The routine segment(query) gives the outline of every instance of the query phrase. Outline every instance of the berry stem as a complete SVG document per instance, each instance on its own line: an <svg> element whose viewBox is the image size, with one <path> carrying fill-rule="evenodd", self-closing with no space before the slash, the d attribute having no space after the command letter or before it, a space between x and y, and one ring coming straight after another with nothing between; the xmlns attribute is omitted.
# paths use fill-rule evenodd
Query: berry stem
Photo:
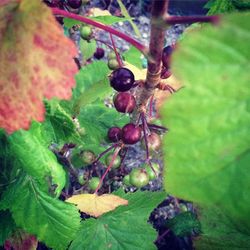
<svg viewBox="0 0 250 250"><path fill-rule="evenodd" d="M207 23L218 24L219 20L220 22L220 17L218 16L169 16L165 18L165 22L168 24L172 25L177 24L190 24L199 22L203 23Z"/></svg>
<svg viewBox="0 0 250 250"><path fill-rule="evenodd" d="M120 69L123 65L123 64L121 60L120 56L115 45L115 43L112 35L110 32L110 37L112 44L114 52L115 52L116 58L118 62Z"/></svg>
<svg viewBox="0 0 250 250"><path fill-rule="evenodd" d="M146 129L147 127L147 123L146 119L145 114L143 111L141 114L141 118L143 131L145 144L146 150L146 162L149 162L150 158L149 150L148 146L147 133Z"/></svg>
<svg viewBox="0 0 250 250"><path fill-rule="evenodd" d="M104 41L96 38L94 38L96 41L102 43L108 47L112 50L114 50L114 49L111 45Z"/></svg>
<svg viewBox="0 0 250 250"><path fill-rule="evenodd" d="M108 167L102 176L97 188L96 189L94 193L95 194L97 194L100 187L103 182L104 179L112 167L114 163L121 148L120 146L116 146L115 152L114 153L112 157L112 159Z"/></svg>
<svg viewBox="0 0 250 250"><path fill-rule="evenodd" d="M123 163L127 154L128 150L128 147L125 147L124 150L125 151L121 157L121 161L120 165L121 169L123 167Z"/></svg>
<svg viewBox="0 0 250 250"><path fill-rule="evenodd" d="M135 47L139 50L144 54L147 55L148 51L148 48L129 36L111 27L83 16L82 16L72 13L56 8L51 8L54 15L57 15L73 19L96 27L108 32L121 38L129 43Z"/></svg>
<svg viewBox="0 0 250 250"><path fill-rule="evenodd" d="M173 93L177 91L171 86L167 84L163 83L160 82L156 87L159 89L164 91L168 91L172 94Z"/></svg>
<svg viewBox="0 0 250 250"><path fill-rule="evenodd" d="M156 241L155 242L155 243L159 243L170 231L170 229L167 229L164 233L159 236L158 237Z"/></svg>
<svg viewBox="0 0 250 250"><path fill-rule="evenodd" d="M163 132L167 132L168 130L169 129L162 126L157 125L148 123L147 126L148 124L149 129L156 130L162 130Z"/></svg>
<svg viewBox="0 0 250 250"><path fill-rule="evenodd" d="M150 98L149 105L149 118L151 118L153 114L153 104L154 96L153 94Z"/></svg>
<svg viewBox="0 0 250 250"><path fill-rule="evenodd" d="M114 148L115 148L119 145L117 144L113 144L113 145L109 147L104 151L98 155L98 156L92 164L93 164L93 165L97 163L100 159L101 158L110 151Z"/></svg>

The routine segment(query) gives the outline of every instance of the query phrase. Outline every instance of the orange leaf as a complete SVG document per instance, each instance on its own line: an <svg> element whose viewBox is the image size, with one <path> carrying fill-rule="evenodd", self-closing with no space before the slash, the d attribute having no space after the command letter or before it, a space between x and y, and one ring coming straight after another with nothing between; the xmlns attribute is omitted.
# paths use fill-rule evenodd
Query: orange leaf
<svg viewBox="0 0 250 250"><path fill-rule="evenodd" d="M0 127L5 128L8 133L10 133L21 128L28 130L31 120L43 121L45 110L42 99L56 97L68 100L71 96L72 88L75 85L74 76L77 71L73 58L77 53L74 43L63 35L63 31L53 16L49 8L39 0L11 0L0 3Z"/></svg>
<svg viewBox="0 0 250 250"><path fill-rule="evenodd" d="M66 201L77 205L78 209L83 212L95 217L98 217L103 214L113 210L117 207L121 205L127 205L128 201L119 197L119 196L114 195L110 194L106 194L99 196L95 194L82 194L78 195L75 195L66 200Z"/></svg>

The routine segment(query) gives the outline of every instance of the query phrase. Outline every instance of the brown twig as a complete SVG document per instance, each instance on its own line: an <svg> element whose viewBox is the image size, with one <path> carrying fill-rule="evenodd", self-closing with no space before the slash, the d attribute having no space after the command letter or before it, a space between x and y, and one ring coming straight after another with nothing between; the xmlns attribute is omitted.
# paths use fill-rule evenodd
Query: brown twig
<svg viewBox="0 0 250 250"><path fill-rule="evenodd" d="M166 28L159 25L158 22L163 21L165 17L167 11L168 5L168 0L164 0L160 1L154 0L152 5L151 32L150 39L149 52L150 58L148 62L148 67L146 81L138 97L138 111L142 107L146 107L148 101L153 94L156 87L160 81L161 73L161 63L162 51L164 46L165 30Z"/></svg>

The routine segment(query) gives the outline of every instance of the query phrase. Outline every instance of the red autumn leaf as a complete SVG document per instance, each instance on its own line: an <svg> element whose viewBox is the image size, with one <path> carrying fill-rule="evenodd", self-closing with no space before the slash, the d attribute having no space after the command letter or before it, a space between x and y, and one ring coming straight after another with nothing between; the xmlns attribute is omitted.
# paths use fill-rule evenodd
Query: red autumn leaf
<svg viewBox="0 0 250 250"><path fill-rule="evenodd" d="M39 0L6 0L0 2L0 126L10 133L21 128L28 130L31 120L43 121L45 110L43 103L43 98L48 98L57 97L63 99L69 99L75 84L74 76L77 71L73 58L77 53L74 43L63 35L63 31L53 16L49 8Z"/></svg>

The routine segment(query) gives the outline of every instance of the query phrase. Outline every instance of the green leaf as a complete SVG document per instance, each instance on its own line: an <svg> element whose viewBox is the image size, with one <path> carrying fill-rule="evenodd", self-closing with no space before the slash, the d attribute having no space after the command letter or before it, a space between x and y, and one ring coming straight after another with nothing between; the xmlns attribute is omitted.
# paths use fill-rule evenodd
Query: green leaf
<svg viewBox="0 0 250 250"><path fill-rule="evenodd" d="M100 153L98 152L104 148L100 147L100 143L105 141L107 134L108 129L113 126L123 127L125 124L129 122L129 116L119 113L114 109L108 108L102 103L98 104L88 105L82 108L78 117L79 122L82 129L83 128L84 132L83 136L82 136L86 149L94 151L96 153Z"/></svg>
<svg viewBox="0 0 250 250"><path fill-rule="evenodd" d="M104 97L110 95L113 91L109 84L108 75L110 71L105 63L101 61L97 61L99 62L94 62L81 69L76 76L77 87L73 90L73 110L75 114L79 113L81 107L96 101L98 99L104 99Z"/></svg>
<svg viewBox="0 0 250 250"><path fill-rule="evenodd" d="M83 23L80 21L69 18L63 18L64 26L65 27L69 29L74 26L76 25L80 25Z"/></svg>
<svg viewBox="0 0 250 250"><path fill-rule="evenodd" d="M73 239L80 226L80 217L77 208L72 205L51 197L40 189L37 181L29 175L22 175L14 184L10 185L8 190L3 194L3 199L0 203L0 207L7 207L12 213L13 218L15 221L16 225L20 227L29 233L37 236L38 240L43 241L48 246L59 250L66 249L71 240Z"/></svg>
<svg viewBox="0 0 250 250"><path fill-rule="evenodd" d="M236 9L233 4L232 1L233 0L214 0L208 5L209 9L208 13L206 14L211 15L225 13L235 11Z"/></svg>
<svg viewBox="0 0 250 250"><path fill-rule="evenodd" d="M141 69L143 69L142 64L142 55L135 47L131 46L129 50L124 53L123 52L123 56L124 56L126 61L132 64L138 68Z"/></svg>
<svg viewBox="0 0 250 250"><path fill-rule="evenodd" d="M21 168L30 175L38 180L40 184L44 187L44 190L48 188L49 181L51 181L51 185L56 185L55 195L59 195L66 182L65 177L65 172L62 167L57 161L56 157L44 144L41 140L39 133L39 128L35 131L23 131L21 130L14 133L8 138L10 145L10 150L16 160L15 160L14 164L17 164L19 168Z"/></svg>
<svg viewBox="0 0 250 250"><path fill-rule="evenodd" d="M149 250L157 248L153 243L157 234L150 224L146 223L152 210L166 197L166 194L162 192L143 192L129 193L125 194L121 192L115 193L129 202L128 206L121 206L97 219L88 219L81 222L82 226L76 238L72 243L69 250L78 250L82 249L95 250L122 249L120 250L142 249Z"/></svg>
<svg viewBox="0 0 250 250"><path fill-rule="evenodd" d="M88 17L88 18L101 23L106 25L110 25L114 24L118 22L122 22L132 20L130 19L132 18L128 17L123 18L125 17L109 16L108 15L106 16ZM75 25L81 25L82 23L82 22L72 19L68 18L64 18L64 25L66 28L70 28L74 26Z"/></svg>
<svg viewBox="0 0 250 250"><path fill-rule="evenodd" d="M199 239L194 242L195 246L195 250L196 249L216 250L214 249L222 250L236 250L243 249L247 250L250 249L250 237L249 233L247 233L239 229L231 220L226 213L222 211L215 207L208 207L204 208L199 208L200 220L203 233Z"/></svg>
<svg viewBox="0 0 250 250"><path fill-rule="evenodd" d="M85 39L80 39L80 43L79 44L82 55L83 61L87 61L88 59L92 57L96 50L96 41L93 39L89 41L83 40Z"/></svg>
<svg viewBox="0 0 250 250"><path fill-rule="evenodd" d="M131 25L134 30L135 34L140 38L141 38L141 36L140 32L138 28L133 21L128 12L126 8L122 2L121 0L117 0L118 3L121 10L122 16L123 14L125 18L127 18Z"/></svg>
<svg viewBox="0 0 250 250"><path fill-rule="evenodd" d="M188 211L188 212L181 213L177 215L173 218L167 221L166 226L173 231L176 236L180 236L181 237L189 235L191 235L192 231L195 231L196 233L200 232L200 227L201 229L200 223L196 217L197 216L193 213Z"/></svg>
<svg viewBox="0 0 250 250"><path fill-rule="evenodd" d="M1 220L0 227L0 246L2 246L4 244L5 240L9 238L16 227L15 223L12 218L11 213L7 210L5 211L0 211L0 222Z"/></svg>
<svg viewBox="0 0 250 250"><path fill-rule="evenodd" d="M107 25L111 25L116 23L119 22L129 21L133 19L130 17L124 17L126 18L122 17L113 16L109 15L111 16L105 15L107 16L88 17L91 19L102 23Z"/></svg>
<svg viewBox="0 0 250 250"><path fill-rule="evenodd" d="M50 100L49 102L46 102L46 119L44 123L43 122L41 127L44 138L48 138L48 144L49 146L52 142L57 144L62 145L69 142L76 143L80 142L80 136L78 132L77 131L76 125L73 121L72 117L64 110L60 104L58 104L54 107L53 103L51 106Z"/></svg>
<svg viewBox="0 0 250 250"><path fill-rule="evenodd" d="M171 129L164 139L165 163L169 167L165 168L165 185L167 192L178 197L196 202L202 206L217 205L219 209L225 213L240 231L245 231L250 236L250 226L249 217L250 197L247 192L250 188L250 136L250 99L249 82L250 60L249 46L250 40L250 13L227 15L218 27L205 26L197 31L190 32L181 42L177 51L173 55L173 71L183 83L185 88L168 101L161 111L164 125Z"/></svg>

